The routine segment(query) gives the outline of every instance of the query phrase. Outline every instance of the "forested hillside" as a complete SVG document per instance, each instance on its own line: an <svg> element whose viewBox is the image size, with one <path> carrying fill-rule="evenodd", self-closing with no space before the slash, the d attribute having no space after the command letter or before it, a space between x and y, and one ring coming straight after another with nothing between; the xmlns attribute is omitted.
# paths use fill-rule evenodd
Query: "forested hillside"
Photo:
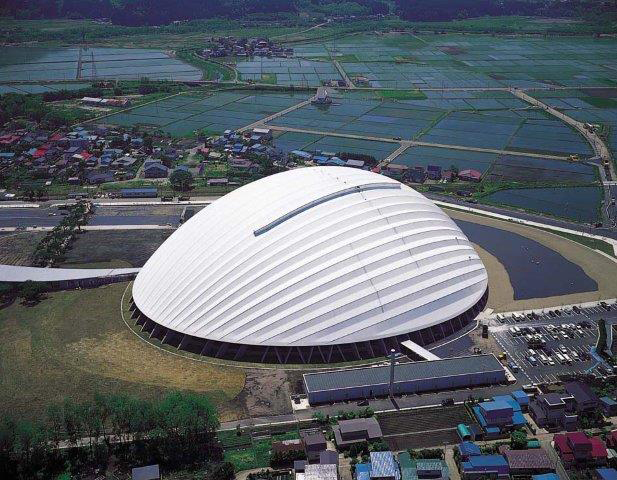
<svg viewBox="0 0 617 480"><path fill-rule="evenodd" d="M617 0L478 0L396 0L396 11L404 20L421 21L444 21L485 16L494 16L511 15L585 18L602 16L606 20L614 17L617 12Z"/></svg>
<svg viewBox="0 0 617 480"><path fill-rule="evenodd" d="M326 14L361 15L388 13L389 7L387 3L380 0L7 0L4 7L0 7L0 13L16 16L20 18L110 18L113 23L121 25L161 25L180 20L212 18L216 17L239 18L253 14L272 14L305 12Z"/></svg>
<svg viewBox="0 0 617 480"><path fill-rule="evenodd" d="M221 18L239 19L252 15L270 16L306 14L315 15L353 15L357 16L396 13L403 19L414 21L443 21L488 16L516 15L583 18L607 21L614 20L617 12L617 0L6 0L0 3L0 14L9 15L19 18L109 18L114 24L131 26L154 25L166 25L176 21L196 19Z"/></svg>

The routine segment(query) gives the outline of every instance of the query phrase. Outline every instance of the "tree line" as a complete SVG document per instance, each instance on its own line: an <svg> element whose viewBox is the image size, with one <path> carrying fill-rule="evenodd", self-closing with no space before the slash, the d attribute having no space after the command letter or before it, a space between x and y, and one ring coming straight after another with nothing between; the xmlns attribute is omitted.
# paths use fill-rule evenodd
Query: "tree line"
<svg viewBox="0 0 617 480"><path fill-rule="evenodd" d="M71 475L98 471L99 475L104 473L112 456L125 471L136 466L159 464L163 469L208 468L207 480L225 480L232 477L234 468L221 462L222 452L216 440L216 433L219 423L217 412L207 397L201 394L172 392L156 400L146 400L124 394L96 395L92 401L76 403L68 399L61 403L51 405L44 416L35 421L18 421L5 417L0 420L0 478L32 479L54 477L65 472Z"/></svg>
<svg viewBox="0 0 617 480"><path fill-rule="evenodd" d="M518 15L531 16L590 18L609 15L613 19L617 13L617 1L605 2L599 2L592 0L549 0L545 1L511 0L504 1L500 0L395 0L396 13L405 20L418 21L445 21L486 16Z"/></svg>
<svg viewBox="0 0 617 480"><path fill-rule="evenodd" d="M192 19L225 18L237 19L252 15L270 15L296 13L300 10L338 15L349 14L363 15L367 14L388 13L389 5L382 0L184 0L180 2L172 0L65 0L57 2L46 0L7 0L4 7L4 13L23 18L110 18L114 24L130 26L153 25L166 25L176 21Z"/></svg>

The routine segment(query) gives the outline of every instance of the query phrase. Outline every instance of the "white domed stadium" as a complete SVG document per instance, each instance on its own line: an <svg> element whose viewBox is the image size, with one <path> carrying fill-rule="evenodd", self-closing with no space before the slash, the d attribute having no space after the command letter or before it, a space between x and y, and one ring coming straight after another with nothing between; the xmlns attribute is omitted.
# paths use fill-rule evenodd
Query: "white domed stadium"
<svg viewBox="0 0 617 480"><path fill-rule="evenodd" d="M407 339L424 346L454 333L476 316L486 303L488 278L485 267L468 239L451 219L426 197L397 181L372 172L344 167L312 167L292 170L258 180L232 192L197 213L162 244L137 275L133 288L133 317L144 330L165 343L196 353L226 359L266 363L328 363L380 357Z"/></svg>

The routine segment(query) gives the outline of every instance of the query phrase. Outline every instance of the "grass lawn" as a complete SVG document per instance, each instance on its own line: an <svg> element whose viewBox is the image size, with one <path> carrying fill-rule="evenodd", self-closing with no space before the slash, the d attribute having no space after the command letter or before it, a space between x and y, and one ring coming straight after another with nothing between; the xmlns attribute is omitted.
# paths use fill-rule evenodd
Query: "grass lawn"
<svg viewBox="0 0 617 480"><path fill-rule="evenodd" d="M128 329L120 317L120 301L127 284L120 283L89 290L54 292L36 306L26 307L16 302L0 311L0 334L3 340L0 346L0 404L5 412L18 417L33 418L42 414L48 406L69 397L78 402L90 398L97 392L113 393L122 392L146 398L155 398L171 390L186 390L208 394L219 409L222 421L234 419L236 414L233 400L244 387L245 376L242 370L199 362L162 352L143 342Z"/></svg>
<svg viewBox="0 0 617 480"><path fill-rule="evenodd" d="M253 440L251 446L246 448L227 449L224 454L224 460L232 463L235 467L237 471L259 468L265 468L270 466L270 453L273 441L279 441L299 438L298 432L294 431L278 435L274 435L270 438L265 438L257 440Z"/></svg>
<svg viewBox="0 0 617 480"><path fill-rule="evenodd" d="M385 99L402 100L426 99L426 95L422 92L418 90L377 90L373 93L378 97Z"/></svg>

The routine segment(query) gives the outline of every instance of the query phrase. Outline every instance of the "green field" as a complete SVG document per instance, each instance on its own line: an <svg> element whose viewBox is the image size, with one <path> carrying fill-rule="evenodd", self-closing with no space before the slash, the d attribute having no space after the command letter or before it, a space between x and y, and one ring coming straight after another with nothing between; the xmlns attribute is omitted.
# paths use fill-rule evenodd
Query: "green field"
<svg viewBox="0 0 617 480"><path fill-rule="evenodd" d="M221 420L232 419L236 416L234 399L244 387L245 376L243 370L202 363L161 352L137 338L124 324L120 315L120 301L127 284L123 283L87 290L54 292L35 306L24 306L17 302L0 310L0 333L4 341L0 344L0 364L2 368L0 379L0 404L3 411L17 417L33 418L42 414L49 404L61 402L66 396L77 402L91 398L99 392L108 394L122 392L146 398L155 398L171 390L185 390L209 394L221 413Z"/></svg>
<svg viewBox="0 0 617 480"><path fill-rule="evenodd" d="M265 468L270 466L270 454L273 441L280 441L300 438L296 431L283 434L275 435L271 437L251 440L250 447L243 442L244 445L237 447L231 445L225 451L223 460L231 462L235 466L237 471L260 468ZM232 434L235 435L235 431L231 433L223 433L223 444L231 442L229 438Z"/></svg>

